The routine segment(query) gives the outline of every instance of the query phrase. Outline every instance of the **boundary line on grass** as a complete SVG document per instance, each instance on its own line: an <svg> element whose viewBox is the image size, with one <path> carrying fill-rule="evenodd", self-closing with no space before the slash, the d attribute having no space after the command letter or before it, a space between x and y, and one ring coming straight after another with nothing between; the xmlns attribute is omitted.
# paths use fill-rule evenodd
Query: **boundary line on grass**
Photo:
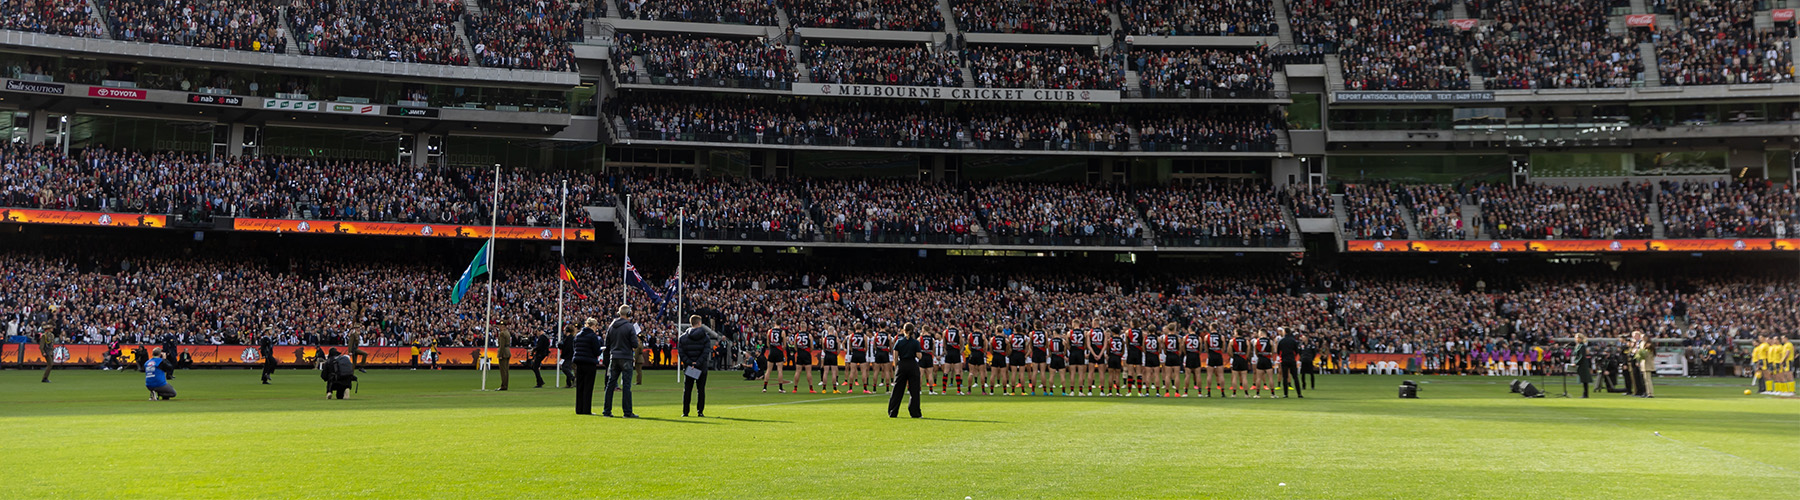
<svg viewBox="0 0 1800 500"><path fill-rule="evenodd" d="M826 401L859 398L875 397L881 395L855 395L853 396L848 396L828 398L770 403L730 407L725 409L738 409L745 408L795 404Z"/></svg>

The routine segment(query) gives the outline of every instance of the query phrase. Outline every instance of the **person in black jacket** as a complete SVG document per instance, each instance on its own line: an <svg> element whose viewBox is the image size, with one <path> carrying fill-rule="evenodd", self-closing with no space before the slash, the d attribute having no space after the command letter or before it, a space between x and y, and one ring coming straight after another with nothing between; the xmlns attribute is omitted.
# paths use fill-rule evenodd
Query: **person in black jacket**
<svg viewBox="0 0 1800 500"><path fill-rule="evenodd" d="M531 342L531 347L527 361L528 366L533 372L537 382L535 388L542 388L544 384L544 380L541 375L540 366L550 353L550 344L547 334L540 333L534 336Z"/></svg>
<svg viewBox="0 0 1800 500"><path fill-rule="evenodd" d="M565 379L561 387L566 388L573 388L575 380L574 367L572 360L574 335L567 333L559 334L559 340L557 346L557 353L559 360L558 365L558 369Z"/></svg>
<svg viewBox="0 0 1800 500"><path fill-rule="evenodd" d="M602 416L612 417L613 395L616 390L623 389L622 404L625 418L639 418L632 411L631 378L634 372L638 351L641 346L639 338L640 327L630 320L632 309L629 305L622 305L618 310L618 316L608 328L606 334L607 380Z"/></svg>
<svg viewBox="0 0 1800 500"><path fill-rule="evenodd" d="M322 376L327 382L326 395L327 399L335 398L341 400L345 398L345 393L357 379L355 372L355 366L350 356L342 354L333 347L329 352L326 362L322 366Z"/></svg>
<svg viewBox="0 0 1800 500"><path fill-rule="evenodd" d="M1294 334L1281 330L1282 336L1278 339L1276 349L1280 359L1280 370L1278 382L1282 389L1283 397L1286 397L1289 387L1293 388L1296 397L1303 398L1303 386L1299 374L1299 366L1301 346Z"/></svg>
<svg viewBox="0 0 1800 500"><path fill-rule="evenodd" d="M596 329L599 325L597 319L590 317L585 319L584 328L572 339L571 360L575 367L571 382L577 391L575 399L575 410L577 415L592 415L591 406L598 364L603 354L601 341Z"/></svg>
<svg viewBox="0 0 1800 500"><path fill-rule="evenodd" d="M164 334L162 342L162 347L163 351L168 358L165 363L167 365L167 378L174 379L175 365L174 359L178 352L176 348L177 344L173 334Z"/></svg>
<svg viewBox="0 0 1800 500"><path fill-rule="evenodd" d="M694 315L690 317L691 327L678 339L678 348L681 370L695 369L699 372L697 377L683 373L684 388L683 393L683 417L688 416L694 390L698 385L699 393L696 408L700 417L704 418L705 394L710 357L714 341L721 338L716 332L702 324L702 316Z"/></svg>
<svg viewBox="0 0 1800 500"><path fill-rule="evenodd" d="M1582 398L1588 398L1593 377L1592 362L1588 349L1586 334L1577 334L1575 338L1575 346L1572 356L1572 364L1576 365L1576 369L1582 388Z"/></svg>
<svg viewBox="0 0 1800 500"><path fill-rule="evenodd" d="M922 350L920 344L916 339L916 332L913 323L907 323L902 326L902 337L893 347L894 356L893 361L895 377L891 386L893 388L888 405L888 416L896 419L902 398L902 386L911 398L909 410L911 418L921 418L920 398L921 382L919 356Z"/></svg>

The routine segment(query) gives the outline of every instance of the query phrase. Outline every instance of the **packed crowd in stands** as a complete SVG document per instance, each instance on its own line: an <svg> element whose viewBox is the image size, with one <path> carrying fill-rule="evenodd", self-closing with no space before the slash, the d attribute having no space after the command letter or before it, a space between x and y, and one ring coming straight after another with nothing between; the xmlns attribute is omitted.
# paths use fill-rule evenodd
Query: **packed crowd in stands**
<svg viewBox="0 0 1800 500"><path fill-rule="evenodd" d="M1274 89L1273 75L1274 65L1269 60L1269 49L1264 45L1251 50L1193 49L1155 51L1136 51L1130 56L1139 75L1140 85L1145 92L1145 97L1259 97Z"/></svg>
<svg viewBox="0 0 1800 500"><path fill-rule="evenodd" d="M1494 23L1482 26L1477 32L1471 56L1476 69L1483 74L1488 89L1624 88L1630 86L1644 68L1635 39L1609 34L1609 6L1606 2L1550 0L1496 0L1493 4Z"/></svg>
<svg viewBox="0 0 1800 500"><path fill-rule="evenodd" d="M106 0L103 4L114 39L118 40L261 52L279 52L285 49L285 40L279 33L278 15L271 1L204 0L191 2L180 0Z"/></svg>
<svg viewBox="0 0 1800 500"><path fill-rule="evenodd" d="M663 21L777 26L777 10L774 2L767 0L621 0L621 14L623 18Z"/></svg>
<svg viewBox="0 0 1800 500"><path fill-rule="evenodd" d="M827 145L839 146L1124 151L1132 149L1132 130L1137 130L1142 150L1173 151L1273 151L1277 143L1275 115L1261 107L1211 107L1206 109L1111 112L1086 107L1050 108L1039 106L969 106L953 115L927 103L867 100L862 102L811 101L794 102L739 98L614 101L609 111L620 116L636 138L647 140Z"/></svg>
<svg viewBox="0 0 1800 500"><path fill-rule="evenodd" d="M1066 266L987 260L926 268L809 261L798 266L688 261L681 303L744 348L757 344L750 334L778 327L799 331L887 331L909 321L930 332L951 326L982 332L1007 328L1061 331L1076 324L1107 329L1154 328L1170 322L1200 331L1238 335L1281 328L1304 333L1337 354L1361 352L1418 354L1432 364L1454 360L1479 373L1486 360L1541 361L1534 353L1578 332L1600 339L1639 330L1684 347L1736 350L1730 341L1790 332L1800 324L1800 310L1744 304L1788 304L1800 299L1800 281L1741 269L1611 271L1602 264L1514 269L1333 269L1249 266L1227 269ZM341 346L360 324L366 346L481 346L482 300L445 305L452 278L464 264L445 258L406 261L200 249L196 254L98 244L78 252L10 242L0 259L8 286L0 287L0 322L17 322L20 334L54 333L60 343L104 344L108 342L244 345L270 334L281 347ZM554 261L503 261L495 289L496 318L523 333L555 331L559 290ZM663 338L677 326L669 304L652 301L635 289L627 294L649 339ZM576 259L567 267L598 293L616 290L619 264ZM567 300L567 318L608 317L611 300ZM652 287L674 271L674 265L640 257L638 268Z"/></svg>
<svg viewBox="0 0 1800 500"><path fill-rule="evenodd" d="M476 224L489 222L487 189L491 189L491 171L476 169L464 171L382 162L270 157L209 161L205 156L182 153L147 154L92 147L71 158L49 148L9 145L0 149L0 206L16 207L182 215L198 219L214 216L323 219L328 220ZM504 183L508 186L500 219L511 225L556 226L554 188L565 178L571 179L571 212L578 214L578 206L611 204L611 189L590 175L553 172L511 171ZM585 225L585 219L571 219L570 225Z"/></svg>
<svg viewBox="0 0 1800 500"><path fill-rule="evenodd" d="M967 234L973 224L974 210L960 189L947 185L906 180L877 179L836 180L817 179L805 182L804 189L825 231L837 234L861 233L871 238L886 234L925 235Z"/></svg>
<svg viewBox="0 0 1800 500"><path fill-rule="evenodd" d="M1159 238L1207 238L1216 241L1245 241L1254 245L1272 243L1285 246L1291 233L1282 214L1280 198L1268 183L1259 181L1217 180L1195 183L1185 186L1139 190L1136 202L1144 214L1144 219Z"/></svg>
<svg viewBox="0 0 1800 500"><path fill-rule="evenodd" d="M973 199L977 211L986 222L983 227L989 234L998 236L1091 238L1096 237L1115 237L1134 238L1142 236L1143 227L1127 190L1081 185L1027 184L999 182L974 189Z"/></svg>
<svg viewBox="0 0 1800 500"><path fill-rule="evenodd" d="M802 59L808 66L812 83L868 84L919 86L962 87L964 82L960 59L950 52L937 50L924 46L884 47L856 47L820 43L804 47L800 52Z"/></svg>
<svg viewBox="0 0 1800 500"><path fill-rule="evenodd" d="M1448 186L1428 185L1408 185L1403 188L1401 194L1417 223L1421 239L1448 240L1457 240L1466 238L1461 212L1461 199L1459 194Z"/></svg>
<svg viewBox="0 0 1800 500"><path fill-rule="evenodd" d="M555 71L575 71L575 64L572 43L583 39L585 11L583 5L569 0L482 0L482 14L470 16L467 22L469 40L473 47L475 59L484 67Z"/></svg>
<svg viewBox="0 0 1800 500"><path fill-rule="evenodd" d="M1410 236L1401 210L1403 204L1388 182L1349 184L1344 186L1343 200L1346 214L1342 230L1347 237L1361 239L1405 239Z"/></svg>
<svg viewBox="0 0 1800 500"><path fill-rule="evenodd" d="M17 0L0 5L0 29L90 38L100 38L105 33L93 20L91 3L84 0Z"/></svg>
<svg viewBox="0 0 1800 500"><path fill-rule="evenodd" d="M1135 0L1121 3L1120 21L1128 27L1128 32L1138 35L1177 36L1275 36L1280 32L1270 2L1283 0L1225 0L1213 2L1193 2L1177 0Z"/></svg>
<svg viewBox="0 0 1800 500"><path fill-rule="evenodd" d="M1018 49L995 47L972 47L964 51L977 86L991 88L1111 89L1123 88L1125 79L1121 59L1113 56L1094 56L1091 49L1046 48L1040 49Z"/></svg>
<svg viewBox="0 0 1800 500"><path fill-rule="evenodd" d="M1327 218L1333 216L1333 206L1329 188L1324 185L1304 185L1294 184L1288 186L1285 192L1285 198L1293 209L1295 218Z"/></svg>
<svg viewBox="0 0 1800 500"><path fill-rule="evenodd" d="M1277 142L1274 117L1268 112L1255 106L1207 108L1199 111L1177 112L1142 117L1137 122L1141 151L1258 151L1263 152L1272 151Z"/></svg>
<svg viewBox="0 0 1800 500"><path fill-rule="evenodd" d="M1578 188L1536 184L1517 186L1482 184L1473 188L1470 194L1482 209L1483 227L1490 239L1588 239L1649 238L1652 233L1652 224L1647 213L1650 193L1647 186L1627 184L1612 186Z"/></svg>
<svg viewBox="0 0 1800 500"><path fill-rule="evenodd" d="M1077 1L1047 0L952 0L950 4L957 17L957 26L963 31L981 33L1008 33L1101 35L1111 32L1111 19L1108 13L1108 0Z"/></svg>
<svg viewBox="0 0 1800 500"><path fill-rule="evenodd" d="M462 18L463 6L459 0L330 0L315 2L295 0L288 4L287 15L303 54L342 58L457 65L467 65L470 57L462 51L454 23Z"/></svg>
<svg viewBox="0 0 1800 500"><path fill-rule="evenodd" d="M1455 28L1437 21L1447 17L1451 9L1450 0L1292 0L1287 3L1297 43L1313 45L1335 45L1342 62L1346 88L1350 90L1461 90L1469 88L1465 39Z"/></svg>
<svg viewBox="0 0 1800 500"><path fill-rule="evenodd" d="M621 193L630 195L629 207L635 222L648 229L674 229L684 226L687 231L758 231L808 237L819 231L809 215L804 202L791 182L778 180L732 179L713 178L696 180L671 177L631 177L622 182Z"/></svg>
<svg viewBox="0 0 1800 500"><path fill-rule="evenodd" d="M716 85L716 80L730 80L790 84L796 79L793 62L784 46L776 41L763 39L731 39L678 35L618 34L614 60L629 61L632 56L642 56L649 76L668 79L667 84L682 85ZM628 64L620 64L623 81L628 81L635 68Z"/></svg>
<svg viewBox="0 0 1800 500"><path fill-rule="evenodd" d="M1660 76L1664 85L1713 85L1767 83L1789 83L1794 81L1795 71L1792 48L1792 28L1757 29L1754 24L1755 2L1722 0L1713 2L1677 2L1674 12L1675 26L1664 28L1656 38Z"/></svg>
<svg viewBox="0 0 1800 500"><path fill-rule="evenodd" d="M1776 185L1767 181L1741 182L1714 181L1710 182L1682 182L1664 181L1657 186L1657 197L1666 235L1671 238L1711 238L1766 237L1783 238L1800 234L1800 200L1796 197L1791 184Z"/></svg>
<svg viewBox="0 0 1800 500"><path fill-rule="evenodd" d="M1124 117L1088 109L1073 108L1064 110L1033 108L991 107L972 111L968 121L971 138L980 147L988 149L1076 149L1098 151L1125 151L1130 145L1130 126Z"/></svg>
<svg viewBox="0 0 1800 500"><path fill-rule="evenodd" d="M942 31L942 15L937 11L937 2L929 0L781 0L791 22L797 26L819 28L915 31Z"/></svg>

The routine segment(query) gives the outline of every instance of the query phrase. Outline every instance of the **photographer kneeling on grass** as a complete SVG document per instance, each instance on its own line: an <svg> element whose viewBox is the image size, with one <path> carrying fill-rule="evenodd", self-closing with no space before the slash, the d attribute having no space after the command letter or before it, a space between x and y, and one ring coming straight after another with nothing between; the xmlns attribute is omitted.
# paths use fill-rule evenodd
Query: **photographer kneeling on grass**
<svg viewBox="0 0 1800 500"><path fill-rule="evenodd" d="M350 389L353 382L358 380L355 374L355 367L351 358L332 347L321 367L321 378L327 382L326 395L329 400L335 395L336 399L344 399L346 390Z"/></svg>

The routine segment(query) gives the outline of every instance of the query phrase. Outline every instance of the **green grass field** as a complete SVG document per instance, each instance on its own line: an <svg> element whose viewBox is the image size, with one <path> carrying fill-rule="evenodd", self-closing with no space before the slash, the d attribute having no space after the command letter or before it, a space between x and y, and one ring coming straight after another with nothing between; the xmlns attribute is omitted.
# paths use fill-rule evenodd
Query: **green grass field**
<svg viewBox="0 0 1800 500"><path fill-rule="evenodd" d="M569 390L531 389L527 371L510 392L479 392L476 372L374 371L350 401L326 401L314 371L280 371L273 386L258 385L256 371L178 371L176 401L150 402L135 372L64 371L40 385L37 372L0 371L0 423L10 434L0 446L11 477L0 498L280 498L303 497L460 498L1035 498L1692 498L1781 499L1800 496L1800 401L1742 395L1747 384L1725 379L1660 380L1656 400L1601 394L1591 399L1525 399L1509 394L1501 378L1426 377L1420 400L1398 400L1394 388L1402 376L1324 376L1304 400L927 396L924 420L885 418L885 396L770 394L730 372L715 373L707 419L680 418L680 394L671 371L649 372L637 393L638 420L575 416Z"/></svg>

